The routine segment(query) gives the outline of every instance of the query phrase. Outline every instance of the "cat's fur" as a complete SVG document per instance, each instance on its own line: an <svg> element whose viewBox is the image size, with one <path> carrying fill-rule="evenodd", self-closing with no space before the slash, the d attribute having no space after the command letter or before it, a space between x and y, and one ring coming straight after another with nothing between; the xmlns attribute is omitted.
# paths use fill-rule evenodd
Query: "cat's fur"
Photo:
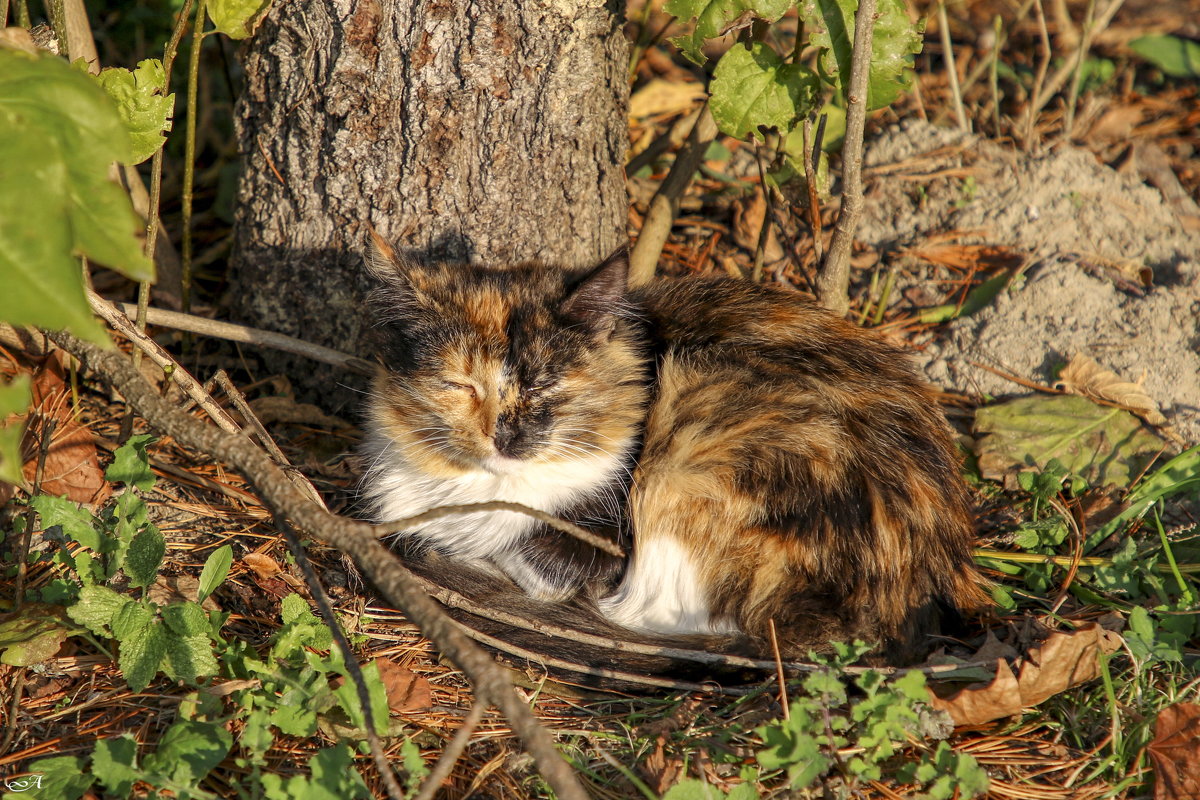
<svg viewBox="0 0 1200 800"><path fill-rule="evenodd" d="M772 620L785 653L803 654L832 640L867 638L895 661L916 656L944 610L979 607L985 597L971 559L972 521L949 431L929 388L916 377L901 349L787 291L726 279L664 280L629 291L624 252L583 274L531 263L492 269L466 265L420 265L376 253L370 267L383 284L372 299L384 366L371 395L363 492L378 521L396 520L438 505L505 500L536 507L604 534L631 553L627 563L517 513L501 511L438 519L404 535L411 552L435 551L479 572L507 576L536 602L595 605L608 620L634 630L671 634L741 633L763 642Z"/></svg>

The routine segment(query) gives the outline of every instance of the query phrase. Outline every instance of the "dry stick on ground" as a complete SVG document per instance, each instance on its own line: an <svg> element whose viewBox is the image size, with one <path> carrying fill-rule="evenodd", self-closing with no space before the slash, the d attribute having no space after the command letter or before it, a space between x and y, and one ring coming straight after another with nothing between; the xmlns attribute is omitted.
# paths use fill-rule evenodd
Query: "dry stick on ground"
<svg viewBox="0 0 1200 800"><path fill-rule="evenodd" d="M164 401L121 352L103 351L66 333L49 333L52 340L87 364L115 387L150 425L173 436L183 447L209 455L238 469L257 487L271 511L287 518L301 531L320 538L350 556L386 598L420 628L439 650L462 669L481 697L485 697L502 711L555 794L564 800L586 800L587 793L555 747L552 739L516 692L502 669L458 628L425 593L415 579L377 539L378 527L336 515L312 504L268 456L242 435L233 435L188 416Z"/></svg>
<svg viewBox="0 0 1200 800"><path fill-rule="evenodd" d="M717 134L717 127L706 102L699 115L685 144L678 154L669 172L652 199L638 239L631 254L629 284L636 287L650 282L653 278L658 261L669 234L678 209L678 201Z"/></svg>
<svg viewBox="0 0 1200 800"><path fill-rule="evenodd" d="M862 168L863 148L872 39L876 13L876 0L861 0L856 13L852 62L847 94L847 116L843 150L843 196L829 251L826 256L817 283L819 300L824 306L840 316L844 316L849 307L848 289L851 247L863 208Z"/></svg>
<svg viewBox="0 0 1200 800"><path fill-rule="evenodd" d="M1062 87L1067 80L1075 74L1076 67L1086 55L1086 47L1090 47L1090 42L1100 35L1108 26L1117 12L1123 4L1125 0L1111 0L1108 6L1097 17L1089 33L1082 38L1070 57L1059 67L1040 91L1036 93L1030 107L1030 120L1034 117ZM1044 26L1044 17L1039 13L1039 23ZM1027 129L1032 130L1031 123L1027 123ZM1048 39L1043 45L1048 49Z"/></svg>

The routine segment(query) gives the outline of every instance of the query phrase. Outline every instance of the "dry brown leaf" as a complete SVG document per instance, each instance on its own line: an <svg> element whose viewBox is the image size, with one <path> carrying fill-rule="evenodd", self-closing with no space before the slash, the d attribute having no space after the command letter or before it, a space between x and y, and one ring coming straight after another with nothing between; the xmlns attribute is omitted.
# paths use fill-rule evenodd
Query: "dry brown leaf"
<svg viewBox="0 0 1200 800"><path fill-rule="evenodd" d="M1155 800L1192 800L1200 796L1200 704L1180 703L1164 708L1158 715L1155 727L1155 739L1146 747L1153 764L1156 777Z"/></svg>
<svg viewBox="0 0 1200 800"><path fill-rule="evenodd" d="M1024 708L1034 706L1071 687L1099 676L1099 657L1101 653L1113 652L1121 646L1121 636L1090 623L1073 632L1054 632L1038 647L1032 648L1022 662L1018 673L1014 674L1007 661L1001 658L996 660L996 677L990 682L969 686L945 698L940 698L931 692L931 705L947 712L957 726L976 725L1019 713Z"/></svg>
<svg viewBox="0 0 1200 800"><path fill-rule="evenodd" d="M1158 409L1157 403L1151 399L1140 382L1134 383L1124 381L1114 372L1103 367L1087 355L1076 353L1060 374L1056 386L1071 393L1116 404L1131 411L1153 425L1162 425L1167 422Z"/></svg>
<svg viewBox="0 0 1200 800"><path fill-rule="evenodd" d="M147 592L148 599L162 606L169 605L176 602L185 601L195 602L199 595L199 579L195 576L183 574L184 575L159 575ZM200 605L208 611L218 611L222 609L213 597L209 596Z"/></svg>
<svg viewBox="0 0 1200 800"><path fill-rule="evenodd" d="M1019 266L1024 258L1023 254L1011 248L999 245L946 243L906 249L903 254L960 270L975 270L1008 269Z"/></svg>
<svg viewBox="0 0 1200 800"><path fill-rule="evenodd" d="M733 237L736 243L752 254L756 252L761 231L767 212L767 203L761 190L756 190L753 195L733 202ZM771 264L783 257L784 253L779 243L773 226L771 226L764 250L764 261Z"/></svg>
<svg viewBox="0 0 1200 800"><path fill-rule="evenodd" d="M676 82L659 79L652 79L631 95L629 102L629 116L634 119L641 119L653 116L674 114L689 110L706 96L704 86L697 82Z"/></svg>
<svg viewBox="0 0 1200 800"><path fill-rule="evenodd" d="M267 555L259 553L248 553L240 560L261 580L266 580L282 572L282 569L276 560Z"/></svg>
<svg viewBox="0 0 1200 800"><path fill-rule="evenodd" d="M378 667L381 679L387 693L389 710L394 714L409 714L429 711L433 706L432 686L424 676L419 675L389 659L382 658L374 660Z"/></svg>
<svg viewBox="0 0 1200 800"><path fill-rule="evenodd" d="M54 426L45 461L40 492L50 495L63 496L77 503L101 504L111 495L112 487L105 479L99 464L97 447L92 432L74 419L61 351L48 356L34 375L32 383L32 403L22 444L23 476L31 485L36 475L43 433L53 420Z"/></svg>
<svg viewBox="0 0 1200 800"><path fill-rule="evenodd" d="M661 794L677 783L683 768L682 760L679 756L673 755L668 756L665 749L667 737L661 734L656 737L654 751L639 765L639 770L648 784L657 794Z"/></svg>

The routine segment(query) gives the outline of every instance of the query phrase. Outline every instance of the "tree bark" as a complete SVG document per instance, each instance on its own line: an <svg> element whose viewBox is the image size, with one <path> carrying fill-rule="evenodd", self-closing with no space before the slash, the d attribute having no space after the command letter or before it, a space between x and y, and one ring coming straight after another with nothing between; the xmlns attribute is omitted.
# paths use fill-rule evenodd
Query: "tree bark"
<svg viewBox="0 0 1200 800"><path fill-rule="evenodd" d="M360 304L368 285L361 263L369 223L400 252L421 258L493 263L536 258L574 268L598 261L625 242L626 44L621 28L621 3L614 0L329 0L315 3L279 0L249 44L244 57L246 84L236 113L243 168L239 192L233 290L235 313L249 323L369 357L363 338L372 321L363 317Z"/></svg>

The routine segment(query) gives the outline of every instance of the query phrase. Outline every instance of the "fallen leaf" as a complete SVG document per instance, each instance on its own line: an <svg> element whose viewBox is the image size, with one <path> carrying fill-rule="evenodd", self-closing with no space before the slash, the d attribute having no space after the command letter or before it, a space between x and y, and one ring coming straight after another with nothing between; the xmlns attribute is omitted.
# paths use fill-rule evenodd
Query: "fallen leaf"
<svg viewBox="0 0 1200 800"><path fill-rule="evenodd" d="M18 611L0 615L0 663L12 666L30 666L44 662L57 654L68 637L80 629L66 617L64 607L43 603L28 603Z"/></svg>
<svg viewBox="0 0 1200 800"><path fill-rule="evenodd" d="M761 190L756 190L753 195L733 202L733 237L736 243L752 254L756 251L763 224L768 210L766 201ZM764 262L772 263L782 258L784 254L772 224L764 249Z"/></svg>
<svg viewBox="0 0 1200 800"><path fill-rule="evenodd" d="M650 786L657 794L661 795L677 783L683 768L682 759L676 755L668 756L665 749L666 736L661 734L656 738L654 749L640 765L639 770Z"/></svg>
<svg viewBox="0 0 1200 800"><path fill-rule="evenodd" d="M903 249L902 254L960 270L977 270L1012 269L1021 265L1025 257L1021 252L1002 245L947 243Z"/></svg>
<svg viewBox="0 0 1200 800"><path fill-rule="evenodd" d="M378 667L381 680L387 693L389 710L394 714L410 714L429 710L433 703L431 683L423 676L419 675L389 659L382 658L374 660Z"/></svg>
<svg viewBox="0 0 1200 800"><path fill-rule="evenodd" d="M968 686L944 698L930 691L931 705L948 713L957 726L976 725L1020 713L1023 708L1032 707L1071 687L1099 676L1099 655L1120 649L1122 639L1120 635L1090 623L1073 632L1053 632L1040 646L1032 648L1020 664L1019 672L1015 673L1004 658L996 660L996 676L989 682Z"/></svg>
<svg viewBox="0 0 1200 800"><path fill-rule="evenodd" d="M1136 414L1153 425L1163 425L1167 421L1159 411L1157 403L1148 395L1140 382L1134 383L1124 381L1114 372L1103 367L1087 355L1076 353L1060 373L1056 387L1081 396L1115 403Z"/></svg>
<svg viewBox="0 0 1200 800"><path fill-rule="evenodd" d="M192 575L183 574L177 575L164 575L160 574L147 591L147 598L162 607L173 603L186 601L195 602L199 596L199 579ZM207 611L220 611L221 607L210 595L199 605Z"/></svg>
<svg viewBox="0 0 1200 800"><path fill-rule="evenodd" d="M282 569L276 560L267 555L259 553L248 553L240 560L261 580L266 580L282 572Z"/></svg>
<svg viewBox="0 0 1200 800"><path fill-rule="evenodd" d="M1032 468L1044 468L1051 459L1056 459L1073 474L1081 475L1093 486L1108 485L1127 486L1161 450L1162 439L1141 427L1139 420L1122 409L1097 405L1084 397L1031 395L977 409L975 419L975 433L981 436L976 447L981 475L986 479L1011 482L1016 473Z"/></svg>
<svg viewBox="0 0 1200 800"><path fill-rule="evenodd" d="M1191 800L1200 796L1200 705L1189 703L1179 703L1160 710L1155 726L1155 739L1146 747L1153 764L1156 777L1155 800Z"/></svg>
<svg viewBox="0 0 1200 800"><path fill-rule="evenodd" d="M74 418L70 400L70 391L66 383L62 351L57 351L46 358L34 376L32 386L32 402L22 446L23 474L27 482L33 484L40 458L42 438L53 420L54 425L46 455L40 491L44 494L66 497L76 503L101 504L111 495L112 487L105 479L99 464L97 447L92 433Z"/></svg>
<svg viewBox="0 0 1200 800"><path fill-rule="evenodd" d="M652 79L630 96L629 105L629 116L634 119L641 119L653 116L675 114L689 110L707 95L702 83L694 82L676 82L659 79Z"/></svg>

